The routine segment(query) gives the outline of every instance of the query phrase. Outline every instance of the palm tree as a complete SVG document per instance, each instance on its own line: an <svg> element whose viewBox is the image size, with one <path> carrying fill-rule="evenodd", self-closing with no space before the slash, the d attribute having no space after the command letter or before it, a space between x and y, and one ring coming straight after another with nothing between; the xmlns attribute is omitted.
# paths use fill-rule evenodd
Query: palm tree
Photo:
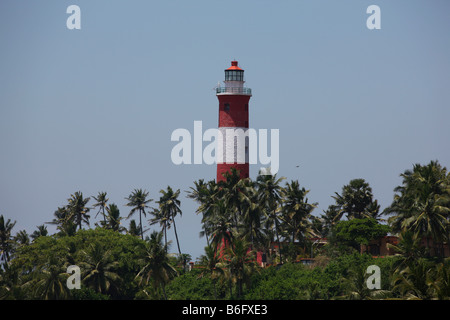
<svg viewBox="0 0 450 320"><path fill-rule="evenodd" d="M448 299L450 295L450 276L449 267L450 259L448 258L442 262L437 264L433 263L428 260L423 258L420 258L409 264L405 268L395 270L392 279L393 291L400 293L401 296L408 299Z"/></svg>
<svg viewBox="0 0 450 320"><path fill-rule="evenodd" d="M446 299L450 299L450 260L448 257L444 262L440 263L436 266L436 281L432 285L436 297L440 300Z"/></svg>
<svg viewBox="0 0 450 320"><path fill-rule="evenodd" d="M113 258L110 250L105 250L98 242L94 242L87 249L81 252L83 261L80 264L83 271L83 283L100 293L105 294L117 291L119 287L120 277L116 271L118 267L118 261L112 261Z"/></svg>
<svg viewBox="0 0 450 320"><path fill-rule="evenodd" d="M178 213L181 217L182 212L180 208L180 201L178 198L180 192L179 188L175 193L169 185L166 190L159 190L162 195L157 203L159 204L159 218L164 227L169 226L173 223L176 240L179 253L181 256L181 251L176 227L175 218Z"/></svg>
<svg viewBox="0 0 450 320"><path fill-rule="evenodd" d="M141 230L140 226L136 225L136 222L133 218L131 221L130 219L129 229L128 227L127 234L128 234L139 237L141 234Z"/></svg>
<svg viewBox="0 0 450 320"><path fill-rule="evenodd" d="M391 292L387 290L378 289L376 290L368 288L366 283L368 276L366 272L366 268L362 266L352 266L348 273L347 277L341 279L343 286L345 289L346 294L338 298L341 298L353 300L361 300L382 299L387 298L391 296Z"/></svg>
<svg viewBox="0 0 450 320"><path fill-rule="evenodd" d="M266 242L269 241L267 232L264 231L263 225L267 216L267 212L265 207L260 205L259 200L259 196L258 191L254 186L247 188L246 201L243 206L243 211L242 224L240 234L246 241L250 243L252 249L260 248L265 249Z"/></svg>
<svg viewBox="0 0 450 320"><path fill-rule="evenodd" d="M7 263L9 261L11 252L12 252L13 247L13 242L11 232L13 227L15 226L16 222L11 223L11 221L9 218L5 223L5 219L3 215L0 215L0 262L3 261Z"/></svg>
<svg viewBox="0 0 450 320"><path fill-rule="evenodd" d="M152 201L154 199L147 199L147 197L149 193L147 191L140 189L136 189L125 199L129 202L125 205L132 207L132 208L127 218L127 219L130 218L137 210L139 213L140 222L141 238L143 239L142 215L146 216L145 208L149 208L148 203Z"/></svg>
<svg viewBox="0 0 450 320"><path fill-rule="evenodd" d="M432 299L434 295L433 293L434 271L426 260L422 259L418 259L415 263L408 266L399 272L395 272L392 279L393 289L394 292L399 292L401 296L410 299L426 299L424 300Z"/></svg>
<svg viewBox="0 0 450 320"><path fill-rule="evenodd" d="M407 267L412 265L416 263L420 259L424 257L424 251L420 244L420 240L411 230L407 230L402 232L399 238L397 245L391 244L387 244L388 248L392 248L396 253L397 259L395 262L394 267L396 272L400 272Z"/></svg>
<svg viewBox="0 0 450 320"><path fill-rule="evenodd" d="M46 222L47 224L51 224L56 225L58 230L59 230L60 235L65 236L72 236L76 233L76 229L77 225L74 223L73 218L71 221L69 218L69 210L67 206L62 206L64 207L58 207L56 211L54 213L54 217L52 221L50 222Z"/></svg>
<svg viewBox="0 0 450 320"><path fill-rule="evenodd" d="M98 193L97 197L93 197L96 202L93 206L95 209L95 207L99 207L99 209L95 217L95 219L100 212L101 212L104 219L105 224L106 222L106 217L105 210L109 199L107 197L107 193L105 192L98 192Z"/></svg>
<svg viewBox="0 0 450 320"><path fill-rule="evenodd" d="M196 201L200 205L196 211L197 213L201 213L205 214L213 203L212 199L214 194L217 193L217 185L214 180L208 181L210 182L205 183L203 179L198 180L193 182L196 188L190 187L191 191L187 191L187 197Z"/></svg>
<svg viewBox="0 0 450 320"><path fill-rule="evenodd" d="M292 236L292 244L297 240L305 240L306 237L314 234L311 221L310 220L312 211L317 207L317 203L309 204L306 196L309 191L304 188L300 189L298 181L292 181L286 184L285 193L283 201L283 212L282 219L286 226L285 228Z"/></svg>
<svg viewBox="0 0 450 320"><path fill-rule="evenodd" d="M79 230L80 230L83 222L89 225L89 220L90 216L87 213L91 210L86 206L90 199L89 197L83 199L83 192L77 191L68 199L68 203L67 208L68 214L67 219L73 221L77 225Z"/></svg>
<svg viewBox="0 0 450 320"><path fill-rule="evenodd" d="M41 236L46 236L48 235L48 231L46 226L44 225L39 225L41 226L37 226L37 230L36 230L31 234L31 238L32 238L34 242L34 240Z"/></svg>
<svg viewBox="0 0 450 320"><path fill-rule="evenodd" d="M161 228L161 232L163 233L164 237L164 243L166 246L168 242L167 239L167 231L170 227L170 217L169 217L161 212L161 210L157 208L153 208L153 210L149 213L151 213L153 217L149 220L149 224L152 225L159 224Z"/></svg>
<svg viewBox="0 0 450 320"><path fill-rule="evenodd" d="M25 231L27 230L22 230L18 232L14 238L14 241L20 246L28 245L30 242L30 240L27 232Z"/></svg>
<svg viewBox="0 0 450 320"><path fill-rule="evenodd" d="M255 256L253 251L249 249L249 243L248 243L242 239L235 239L232 245L228 246L226 250L226 254L221 265L220 263L219 266L224 265L228 270L231 282L235 282L237 289L237 295L239 299L242 296L243 292L243 284L247 282L250 276L256 268Z"/></svg>
<svg viewBox="0 0 450 320"><path fill-rule="evenodd" d="M217 184L214 180L210 180L206 184L202 178L198 181L194 181L195 188L190 187L191 190L186 192L188 193L187 197L195 200L199 205L196 211L197 214L202 213L202 218L203 230L200 234L200 236L205 236L209 246L209 233L210 225L209 221L213 212L213 207L217 200L218 196L219 189Z"/></svg>
<svg viewBox="0 0 450 320"><path fill-rule="evenodd" d="M21 282L22 280L20 276L22 272L19 267L7 264L5 264L0 267L0 300L10 300L19 299L23 296L22 293Z"/></svg>
<svg viewBox="0 0 450 320"><path fill-rule="evenodd" d="M400 232L406 230L412 230L419 238L426 237L427 243L427 249L429 249L429 239L433 239L434 244L450 240L450 176L442 166L436 161L431 161L428 165L424 166L417 164L413 166L413 170L406 170L401 176L403 179L403 185L395 188L396 194L392 203L385 211L386 214L394 215L387 220L395 232Z"/></svg>
<svg viewBox="0 0 450 320"><path fill-rule="evenodd" d="M224 275L224 269L220 267L220 260L215 248L212 246L206 246L205 249L205 255L200 256L200 263L203 267L202 271L199 276L199 278L209 275L212 281L213 285L214 295L214 299L217 299L217 295L216 284L218 277Z"/></svg>
<svg viewBox="0 0 450 320"><path fill-rule="evenodd" d="M71 295L66 282L69 275L66 271L66 265L65 260L55 254L51 254L35 271L35 277L23 285L24 289L30 286L36 288L36 296L45 300L51 300L68 299Z"/></svg>
<svg viewBox="0 0 450 320"><path fill-rule="evenodd" d="M169 258L167 254L167 246L162 244L162 232L157 232L155 231L151 233L149 240L146 243L146 253L142 261L143 266L136 277L140 279L138 283L148 285L152 280L155 291L159 287L162 289L164 297L167 301L167 296L165 290L165 286L172 277L176 276L177 272L173 266L169 262Z"/></svg>
<svg viewBox="0 0 450 320"><path fill-rule="evenodd" d="M346 212L348 220L353 218L360 219L366 217L378 218L379 209L380 207L377 202L377 200L373 200L372 190L368 183L363 179L354 179L349 182L350 183L342 188L342 195L335 192L336 196L333 196L339 209L338 214L335 219L339 221Z"/></svg>
<svg viewBox="0 0 450 320"><path fill-rule="evenodd" d="M225 203L226 208L230 211L234 225L234 228L238 229L242 218L242 214L244 203L248 200L246 195L250 186L250 178L241 179L238 169L232 168L231 167L231 171L224 174L225 180L219 181L218 186L219 190L217 196L223 199Z"/></svg>
<svg viewBox="0 0 450 320"><path fill-rule="evenodd" d="M120 216L120 211L118 207L115 203L111 203L113 204L109 204L106 208L107 215L105 217L105 221L101 222L104 228L119 232L125 231L125 227L121 226L121 222L124 218Z"/></svg>
<svg viewBox="0 0 450 320"><path fill-rule="evenodd" d="M76 232L77 226L74 222L70 220L57 228L60 230L59 235L64 236L74 236Z"/></svg>
<svg viewBox="0 0 450 320"><path fill-rule="evenodd" d="M212 213L208 218L208 231L211 239L211 243L214 248L218 251L222 250L226 246L230 244L233 241L236 231L234 228L233 220L229 210L227 210L224 199L219 199L212 208L213 215Z"/></svg>
<svg viewBox="0 0 450 320"><path fill-rule="evenodd" d="M280 185L282 181L286 177L276 178L276 174L274 175L267 174L265 175L258 175L257 179L257 183L259 195L260 203L267 209L268 218L266 221L267 226L270 228L271 224L275 226L275 232L277 240L278 246L278 250L281 264L283 261L281 251L281 249L279 219L280 208L284 192L284 188Z"/></svg>
<svg viewBox="0 0 450 320"><path fill-rule="evenodd" d="M340 208L336 205L332 204L326 209L328 210L323 210L324 214L321 215L319 219L320 223L320 225L315 228L316 231L320 231L320 236L324 238L329 237L331 236L333 228L339 221L340 219Z"/></svg>

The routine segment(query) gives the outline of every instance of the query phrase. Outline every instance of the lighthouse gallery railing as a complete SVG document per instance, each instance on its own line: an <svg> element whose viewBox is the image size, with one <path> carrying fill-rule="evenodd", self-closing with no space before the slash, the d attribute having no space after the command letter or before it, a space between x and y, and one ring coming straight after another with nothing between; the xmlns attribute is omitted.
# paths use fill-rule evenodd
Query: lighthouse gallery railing
<svg viewBox="0 0 450 320"><path fill-rule="evenodd" d="M251 95L252 93L250 88L242 87L217 87L216 89L216 93L230 93L247 95Z"/></svg>

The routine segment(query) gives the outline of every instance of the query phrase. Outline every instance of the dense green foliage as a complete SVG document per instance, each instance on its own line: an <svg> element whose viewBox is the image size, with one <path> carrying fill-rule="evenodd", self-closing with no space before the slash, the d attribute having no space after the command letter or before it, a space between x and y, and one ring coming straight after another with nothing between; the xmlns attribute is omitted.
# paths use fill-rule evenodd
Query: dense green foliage
<svg viewBox="0 0 450 320"><path fill-rule="evenodd" d="M10 270L20 270L22 287L37 287L35 281L37 274L44 274L50 263L57 267L60 275L64 275L65 271L69 265L78 265L84 271L82 277L86 278L88 271L96 275L85 279L84 284L96 292L108 295L114 298L133 298L136 293L135 278L140 266L137 260L143 255L145 248L145 243L137 237L129 235L123 235L114 231L98 228L87 230L79 230L74 236L50 236L40 237L31 244L19 248L14 259L9 267ZM40 290L29 290L23 289L26 298L39 298ZM99 279L94 278L98 275Z"/></svg>
<svg viewBox="0 0 450 320"><path fill-rule="evenodd" d="M450 267L450 260L440 263L430 260L421 260L420 264L425 266L423 272L429 273L422 287L420 278L405 280L405 275L395 271L401 257L373 258L366 254L353 253L329 261L324 265L305 266L299 263L287 263L281 266L271 266L253 274L246 290L244 299L259 300L320 299L376 299L429 298L449 299L448 271ZM168 295L170 299L213 299L213 285L210 278L200 278L201 269L198 269L180 276L173 280L168 286ZM370 274L366 273L367 267L371 265L379 266L381 271L381 290L369 290L365 283ZM235 290L230 293L226 279L218 283L218 295L220 299L237 299L237 294ZM442 277L446 279L447 283L444 286Z"/></svg>
<svg viewBox="0 0 450 320"><path fill-rule="evenodd" d="M373 218L365 218L361 219L355 219L343 221L338 222L335 226L332 239L333 243L351 247L360 250L360 246L369 244L370 240L379 238L385 236L390 230L389 226L380 224Z"/></svg>
<svg viewBox="0 0 450 320"><path fill-rule="evenodd" d="M448 299L450 295L450 259L443 257L444 248L450 241L450 174L434 160L425 166L417 165L401 174L404 183L396 188L393 203L382 212L368 183L362 179L353 179L333 196L336 202L319 216L312 215L318 203L310 203L307 197L308 191L295 180L282 185L283 178L278 178L274 175L261 175L255 180L239 178L239 173L234 170L226 175L223 182L196 180L186 195L199 203L197 214L202 214L202 233L207 242L204 255L198 258L192 271L186 271L191 257L181 251L183 244L179 242L176 218L182 214L179 201L180 190L174 191L170 186L160 192L161 196L153 208L147 191L137 188L126 198L129 209L127 220L139 213L139 225L133 218L126 229L117 205L109 202L106 192L100 192L94 197L95 203L89 208L90 197L84 197L82 192L78 191L68 197L67 205L56 209L52 223L57 226L57 233L49 235L45 225L41 225L29 236L24 229L13 235L14 222L0 214L0 299L89 299L93 300L114 299L399 299ZM399 236L399 243L389 245L398 254L390 257L380 258L372 257L360 248L390 232ZM68 266L80 267L81 289L69 289L67 282L70 276ZM367 268L374 265L380 267L381 288L369 288L366 281L371 274ZM177 254L170 253L170 244L167 240L167 232L172 229L175 234ZM100 217L93 228L82 229L92 223L90 213L93 208ZM263 268L255 262L257 254L267 256L266 264ZM148 227L159 225L160 231L149 232L144 220L148 216ZM323 247L317 239L329 239ZM381 215L389 215L386 224ZM301 260L313 256L315 260Z"/></svg>

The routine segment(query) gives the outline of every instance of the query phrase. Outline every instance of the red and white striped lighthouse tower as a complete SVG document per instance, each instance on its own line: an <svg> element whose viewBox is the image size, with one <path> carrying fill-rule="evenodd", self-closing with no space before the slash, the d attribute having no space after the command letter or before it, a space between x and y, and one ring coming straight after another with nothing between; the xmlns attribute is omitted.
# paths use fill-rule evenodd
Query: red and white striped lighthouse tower
<svg viewBox="0 0 450 320"><path fill-rule="evenodd" d="M229 172L231 168L236 168L240 173L240 178L245 178L249 177L249 173L248 138L244 138L249 126L249 102L251 95L251 89L244 87L244 70L239 67L237 61L231 61L231 67L225 70L225 79L223 87L219 86L215 91L219 101L219 133L217 148L217 182L225 179L223 175L225 172Z"/></svg>

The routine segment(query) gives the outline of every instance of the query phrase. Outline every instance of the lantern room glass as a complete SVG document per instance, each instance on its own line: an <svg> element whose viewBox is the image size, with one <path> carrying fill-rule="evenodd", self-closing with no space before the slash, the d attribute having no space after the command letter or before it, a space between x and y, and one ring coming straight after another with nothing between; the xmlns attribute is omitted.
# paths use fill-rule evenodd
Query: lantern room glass
<svg viewBox="0 0 450 320"><path fill-rule="evenodd" d="M225 81L243 81L243 77L244 71L242 70L225 70Z"/></svg>

